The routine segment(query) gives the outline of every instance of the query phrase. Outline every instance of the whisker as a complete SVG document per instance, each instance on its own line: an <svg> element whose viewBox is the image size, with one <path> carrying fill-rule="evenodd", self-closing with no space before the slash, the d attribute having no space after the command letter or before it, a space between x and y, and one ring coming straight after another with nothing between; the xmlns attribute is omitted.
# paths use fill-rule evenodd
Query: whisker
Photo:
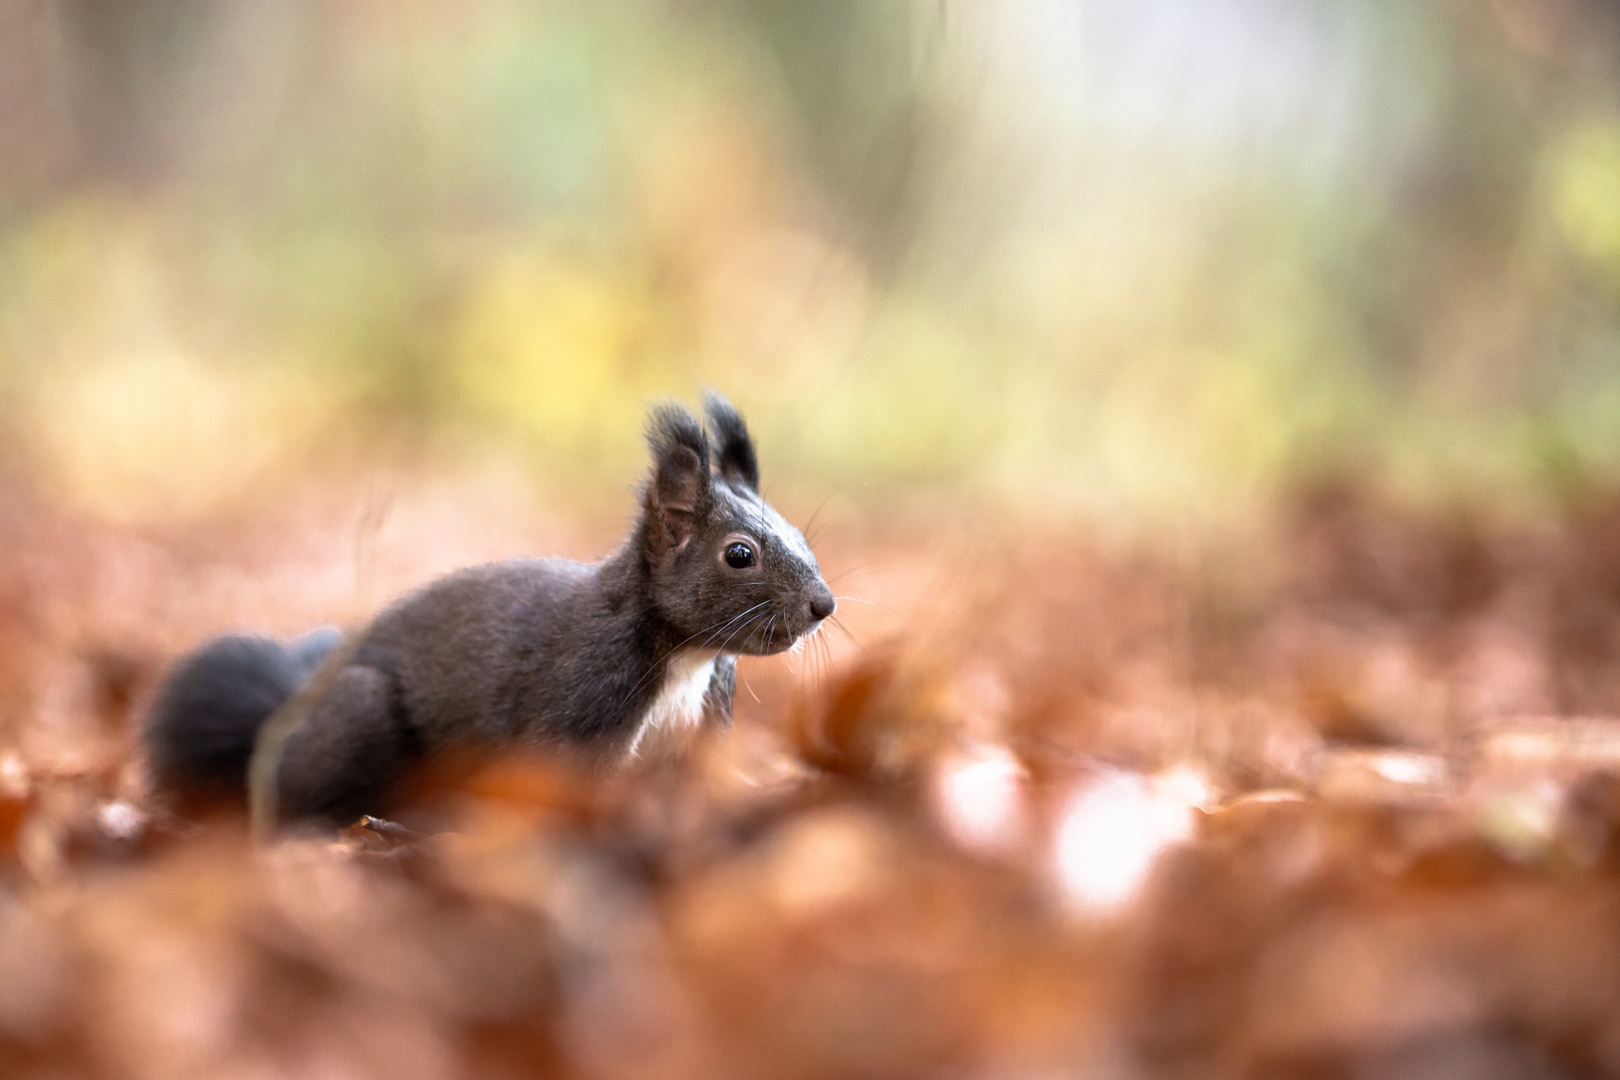
<svg viewBox="0 0 1620 1080"><path fill-rule="evenodd" d="M823 647L826 657L826 683L830 688L837 666L830 635L826 635L823 641Z"/></svg>
<svg viewBox="0 0 1620 1080"><path fill-rule="evenodd" d="M815 690L817 698L825 696L823 691L829 679L832 665L832 660L829 643L826 636L821 632L825 626L825 621L818 626L814 635L817 654L820 659L816 677Z"/></svg>
<svg viewBox="0 0 1620 1080"><path fill-rule="evenodd" d="M785 664L791 673L797 676L798 670L789 659L789 657L795 655L795 649L799 643L795 642L794 646L782 654Z"/></svg>
<svg viewBox="0 0 1620 1080"><path fill-rule="evenodd" d="M837 595L834 599L841 602L847 600L852 602L861 603L887 612L899 618L900 614L894 609L885 605L861 597L841 595Z"/></svg>
<svg viewBox="0 0 1620 1080"><path fill-rule="evenodd" d="M767 643L770 641L775 623L779 617L780 613L776 613L767 621L760 635L762 640Z"/></svg>
<svg viewBox="0 0 1620 1080"><path fill-rule="evenodd" d="M745 610L714 629L705 640L702 647L707 647L712 643L713 639L733 623L759 608L766 607L772 603L769 598Z"/></svg>
<svg viewBox="0 0 1620 1080"><path fill-rule="evenodd" d="M661 671L665 662L688 643L701 635L717 628L722 629L751 612L772 602L767 600L748 608L744 612L697 632L664 653L625 694L619 704L619 709L629 704L638 690Z"/></svg>
<svg viewBox="0 0 1620 1080"><path fill-rule="evenodd" d="M813 530L816 519L821 512L834 497L842 493L842 489L830 493L825 497L812 514L804 529L807 543L813 543Z"/></svg>
<svg viewBox="0 0 1620 1080"><path fill-rule="evenodd" d="M835 616L830 616L828 621L844 634L847 639L859 649L864 656L869 656L868 651L862 642Z"/></svg>
<svg viewBox="0 0 1620 1080"><path fill-rule="evenodd" d="M720 646L719 651L724 652L726 648L737 635L745 632L761 619L767 616L768 612L763 612L754 617L732 632Z"/></svg>
<svg viewBox="0 0 1620 1080"><path fill-rule="evenodd" d="M756 615L754 617L733 630L726 636L726 640L722 641L719 650L722 654L738 635L743 635L766 615Z"/></svg>
<svg viewBox="0 0 1620 1080"><path fill-rule="evenodd" d="M883 566L868 562L844 570L826 581L829 587L848 577L858 574L865 576L882 573L890 573L918 569L912 566L902 565Z"/></svg>
<svg viewBox="0 0 1620 1080"><path fill-rule="evenodd" d="M771 603L769 599L752 606L732 617L693 635L674 648L680 648L701 634L711 631L716 633L754 611Z"/></svg>

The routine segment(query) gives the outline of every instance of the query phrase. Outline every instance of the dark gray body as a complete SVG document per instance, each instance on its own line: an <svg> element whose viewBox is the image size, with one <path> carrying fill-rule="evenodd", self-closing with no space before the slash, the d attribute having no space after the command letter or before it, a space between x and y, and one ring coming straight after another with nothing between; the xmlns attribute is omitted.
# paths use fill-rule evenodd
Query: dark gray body
<svg viewBox="0 0 1620 1080"><path fill-rule="evenodd" d="M598 744L610 751L633 736L635 721L662 685L654 667L679 644L680 637L644 604L621 564L588 565L564 560L522 560L471 568L444 578L390 608L374 622L355 660L389 675L415 730L428 742L450 744L466 738L514 740L530 743ZM729 716L729 693L723 702Z"/></svg>
<svg viewBox="0 0 1620 1080"><path fill-rule="evenodd" d="M716 444L693 415L673 406L655 411L649 433L655 463L635 528L620 551L596 565L560 560L518 560L460 570L399 599L364 629L357 650L281 750L277 803L283 819L323 819L341 824L386 808L390 790L411 763L440 752L519 746L550 751L599 764L622 760L637 746L644 724L672 713L719 725L730 723L736 655L780 653L830 615L836 605L802 536L760 498L753 448L740 418L721 398L707 403ZM328 631L285 644L257 637L221 637L180 662L154 705L145 733L149 769L160 788L212 787L240 793L259 726L338 642Z"/></svg>
<svg viewBox="0 0 1620 1080"><path fill-rule="evenodd" d="M563 560L517 560L461 570L408 595L383 612L366 631L355 657L283 750L280 806L284 817L350 820L385 801L388 785L416 758L439 751L509 745L559 751L595 763L625 757L685 635L681 635L646 604L629 559L623 556L595 566ZM730 723L736 659L720 655L704 703L709 721Z"/></svg>

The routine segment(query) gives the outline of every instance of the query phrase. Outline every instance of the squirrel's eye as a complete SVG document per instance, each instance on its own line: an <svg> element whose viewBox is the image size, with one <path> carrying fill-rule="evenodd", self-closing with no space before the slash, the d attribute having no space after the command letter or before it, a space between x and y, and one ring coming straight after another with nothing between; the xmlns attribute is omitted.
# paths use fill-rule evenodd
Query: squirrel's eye
<svg viewBox="0 0 1620 1080"><path fill-rule="evenodd" d="M748 544L741 542L733 542L724 549L724 561L730 568L739 570L749 568L755 564L755 552Z"/></svg>

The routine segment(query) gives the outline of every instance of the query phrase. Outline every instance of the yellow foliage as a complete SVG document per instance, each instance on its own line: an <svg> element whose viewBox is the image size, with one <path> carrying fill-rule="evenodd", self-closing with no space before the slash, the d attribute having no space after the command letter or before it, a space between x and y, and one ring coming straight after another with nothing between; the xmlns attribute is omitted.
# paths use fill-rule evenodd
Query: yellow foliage
<svg viewBox="0 0 1620 1080"><path fill-rule="evenodd" d="M1553 205L1560 225L1570 243L1584 254L1607 265L1620 274L1620 126L1613 122L1593 120L1580 125L1567 135L1553 154Z"/></svg>
<svg viewBox="0 0 1620 1080"><path fill-rule="evenodd" d="M452 379L476 414L513 429L546 449L580 456L633 449L645 398L656 386L654 369L661 326L650 295L632 282L524 253L502 260L475 289L451 345Z"/></svg>
<svg viewBox="0 0 1620 1080"><path fill-rule="evenodd" d="M154 350L125 356L111 355L88 367L55 370L41 378L31 397L27 419L42 466L53 479L53 490L69 504L103 519L131 522L171 520L216 511L242 496L243 489L282 463L290 448L300 445L332 415L333 397L286 373L227 371L175 350Z"/></svg>

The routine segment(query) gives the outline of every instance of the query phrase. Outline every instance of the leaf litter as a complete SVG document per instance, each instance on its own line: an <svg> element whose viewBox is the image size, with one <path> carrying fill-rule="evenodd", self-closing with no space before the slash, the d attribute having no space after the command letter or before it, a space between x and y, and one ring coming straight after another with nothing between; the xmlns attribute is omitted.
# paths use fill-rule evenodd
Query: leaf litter
<svg viewBox="0 0 1620 1080"><path fill-rule="evenodd" d="M335 836L290 835L257 847L241 813L189 820L144 789L133 730L167 659L209 634L244 625L286 634L348 616L340 538L305 522L255 519L157 534L70 520L19 496L3 532L11 554L0 570L0 1075L22 1077L1111 1077L1570 1077L1620 1072L1620 499L1594 497L1548 524L1412 511L1351 490L1296 498L1257 542L1181 549L1034 521L979 531L953 553L914 556L915 538L939 523L924 515L826 532L824 565L899 569L861 576L835 630L791 658L743 664L736 728L607 776L583 777L515 753L422 777L397 820L367 819ZM400 542L367 572L386 590L488 552ZM502 513L487 546L521 550L585 535Z"/></svg>

